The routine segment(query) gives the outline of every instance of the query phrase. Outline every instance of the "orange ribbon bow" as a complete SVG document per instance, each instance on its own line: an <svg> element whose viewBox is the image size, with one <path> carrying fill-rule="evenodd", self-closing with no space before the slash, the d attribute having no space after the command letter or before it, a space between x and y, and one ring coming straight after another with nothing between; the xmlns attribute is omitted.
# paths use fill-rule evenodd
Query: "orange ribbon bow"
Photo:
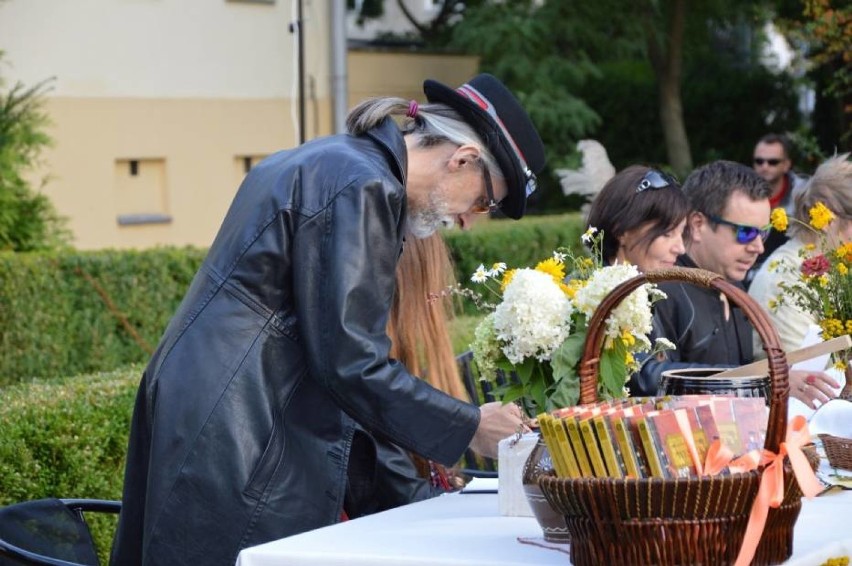
<svg viewBox="0 0 852 566"><path fill-rule="evenodd" d="M791 420L787 433L786 441L781 443L778 455L763 449L760 463L765 465L756 499L753 504L742 547L734 566L747 566L754 556L766 523L769 507L777 508L781 505L784 494L784 483L783 462L785 456L789 458L795 477L803 494L808 498L818 495L823 488L810 466L801 448L811 442L805 418L800 415Z"/></svg>

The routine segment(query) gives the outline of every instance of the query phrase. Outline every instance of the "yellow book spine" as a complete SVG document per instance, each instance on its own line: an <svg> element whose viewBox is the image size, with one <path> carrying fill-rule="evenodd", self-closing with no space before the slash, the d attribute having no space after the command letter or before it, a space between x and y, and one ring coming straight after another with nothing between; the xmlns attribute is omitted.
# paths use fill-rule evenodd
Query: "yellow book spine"
<svg viewBox="0 0 852 566"><path fill-rule="evenodd" d="M571 416L562 420L568 433L568 437L574 452L580 471L582 477L592 477L594 474L589 460L587 454L585 446L581 437L576 417Z"/></svg>
<svg viewBox="0 0 852 566"><path fill-rule="evenodd" d="M606 421L604 415L598 415L592 419L600 448L601 453L603 457L609 477L618 478L622 478L624 474L620 460L620 454L616 453L617 448Z"/></svg>
<svg viewBox="0 0 852 566"><path fill-rule="evenodd" d="M564 425L563 419L555 419L553 424L555 435L562 450L564 461L566 467L567 477L574 478L582 477L581 471L568 437L566 429Z"/></svg>
<svg viewBox="0 0 852 566"><path fill-rule="evenodd" d="M601 453L596 435L593 426L591 417L580 421L579 425L582 438L586 447L595 477L608 477L608 472Z"/></svg>
<svg viewBox="0 0 852 566"><path fill-rule="evenodd" d="M640 478L644 477L632 440L630 433L627 429L627 422L622 418L614 421L613 425L615 437L620 449L625 467L625 471L628 476L635 478Z"/></svg>
<svg viewBox="0 0 852 566"><path fill-rule="evenodd" d="M566 473L560 446L554 430L554 419L548 415L539 415L538 420L542 437L544 440L550 454L554 469L558 477L565 477Z"/></svg>
<svg viewBox="0 0 852 566"><path fill-rule="evenodd" d="M636 425L643 444L644 451L651 473L652 477L666 478L667 474L665 473L661 463L659 450L654 441L648 428L648 425L645 417L638 417L636 421Z"/></svg>

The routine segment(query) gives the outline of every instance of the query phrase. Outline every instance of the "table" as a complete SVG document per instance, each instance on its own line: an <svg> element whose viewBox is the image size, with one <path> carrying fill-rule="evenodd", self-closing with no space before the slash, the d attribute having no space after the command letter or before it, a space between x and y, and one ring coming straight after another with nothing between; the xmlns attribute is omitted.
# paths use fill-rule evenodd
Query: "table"
<svg viewBox="0 0 852 566"><path fill-rule="evenodd" d="M492 493L454 493L253 547L244 549L238 557L237 566L384 566L412 566L445 565L464 566L565 565L571 563L565 553L519 542L519 537L540 539L542 533L534 519L525 517L507 517L498 515L497 495ZM852 533L847 522L852 513L852 491L829 493L811 500L805 499L794 532L794 553L787 564L791 566L819 565L831 557L852 555Z"/></svg>

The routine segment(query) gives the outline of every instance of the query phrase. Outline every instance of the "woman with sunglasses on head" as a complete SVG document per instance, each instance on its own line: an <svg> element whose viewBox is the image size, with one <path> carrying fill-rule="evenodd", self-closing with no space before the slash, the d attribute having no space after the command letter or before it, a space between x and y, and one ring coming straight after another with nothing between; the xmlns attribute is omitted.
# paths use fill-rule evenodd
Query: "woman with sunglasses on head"
<svg viewBox="0 0 852 566"><path fill-rule="evenodd" d="M603 258L606 263L631 263L643 272L673 266L679 255L685 252L683 236L690 207L676 180L663 172L645 166L633 165L623 170L608 181L592 202L587 221L587 227L595 227L603 233Z"/></svg>

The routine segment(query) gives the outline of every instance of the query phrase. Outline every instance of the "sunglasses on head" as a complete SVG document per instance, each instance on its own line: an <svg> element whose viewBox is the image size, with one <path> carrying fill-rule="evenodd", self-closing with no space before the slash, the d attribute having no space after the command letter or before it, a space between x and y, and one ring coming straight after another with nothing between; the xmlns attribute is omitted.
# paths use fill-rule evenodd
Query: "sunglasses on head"
<svg viewBox="0 0 852 566"><path fill-rule="evenodd" d="M649 189L659 189L677 185L677 180L670 175L650 168L645 174L635 189L637 194Z"/></svg>
<svg viewBox="0 0 852 566"><path fill-rule="evenodd" d="M755 157L753 161L755 165L762 165L765 163L771 166L776 166L781 163L782 159L776 158L765 158Z"/></svg>
<svg viewBox="0 0 852 566"><path fill-rule="evenodd" d="M713 223L719 225L725 225L734 229L736 236L736 241L741 244L749 244L759 237L763 240L767 238L771 230L771 223L762 228L734 223L723 219L714 215L705 215Z"/></svg>

